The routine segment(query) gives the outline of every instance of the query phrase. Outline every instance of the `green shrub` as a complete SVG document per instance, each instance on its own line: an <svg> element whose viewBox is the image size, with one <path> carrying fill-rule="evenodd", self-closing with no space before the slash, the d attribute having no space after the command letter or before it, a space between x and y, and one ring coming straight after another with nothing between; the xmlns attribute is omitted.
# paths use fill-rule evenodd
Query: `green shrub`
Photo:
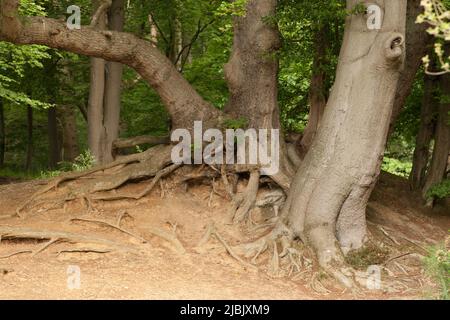
<svg viewBox="0 0 450 320"><path fill-rule="evenodd" d="M69 162L60 162L58 170L45 171L41 171L39 177L42 179L46 179L56 177L64 172L77 171L84 171L89 169L95 164L95 159L91 153L90 150L86 150L77 157L75 159L73 163Z"/></svg>
<svg viewBox="0 0 450 320"><path fill-rule="evenodd" d="M442 182L430 188L431 189L427 192L426 197L429 199L435 198L442 199L449 197L450 197L450 179L447 179Z"/></svg>
<svg viewBox="0 0 450 320"><path fill-rule="evenodd" d="M430 253L425 259L425 264L427 273L436 281L439 286L440 290L440 299L449 300L450 296L449 294L450 282L450 236L446 239L446 244L434 247L430 249Z"/></svg>

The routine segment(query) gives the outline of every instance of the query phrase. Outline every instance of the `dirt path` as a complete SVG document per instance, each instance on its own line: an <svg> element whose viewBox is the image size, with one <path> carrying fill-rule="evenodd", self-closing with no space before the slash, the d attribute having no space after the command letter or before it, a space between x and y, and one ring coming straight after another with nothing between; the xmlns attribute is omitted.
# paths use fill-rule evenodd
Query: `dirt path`
<svg viewBox="0 0 450 320"><path fill-rule="evenodd" d="M87 213L85 204L80 201L71 203L64 209L60 208L44 211L38 207L27 212L24 219L13 218L0 220L0 227L5 226L60 231L93 235L135 247L139 252L123 252L115 251L104 253L67 252L58 254L60 250L93 249L92 245L84 244L54 243L33 258L28 252L0 260L0 299L273 299L425 299L434 289L417 258L421 254L419 246L425 246L442 240L450 226L450 217L442 215L430 215L402 202L411 202L396 184L388 179L383 186L382 182L374 195L385 199L371 202L369 213L373 238L385 238L381 241L391 241L380 231L380 226L394 236L403 235L410 240L397 239L403 251L411 253L395 262L401 263L400 269L391 263L383 274L383 290L352 293L330 284L326 279L321 281L327 292L318 293L317 285L312 285L314 270L295 280L269 277L263 267L258 271L247 269L229 255L217 240L211 239L205 248L197 251L196 246L210 223L215 222L227 242L235 244L242 240L241 231L226 224L227 201L215 194L209 202L211 187L202 185L167 193L162 200L159 190L155 190L151 196L136 202L128 201L95 204L96 212ZM18 204L22 203L41 187L37 181L0 186L0 216L13 213ZM91 223L68 221L76 217L106 221L114 223L120 213L125 211L129 214L121 221L121 227L145 238L149 242L143 243L117 230ZM24 250L36 250L44 244L33 241L4 240L0 245L0 257ZM187 250L186 254L179 254L170 243L155 236L149 231L153 228L167 232L173 231L175 225L178 238ZM68 279L74 279L66 271L74 266L80 270L80 289L68 289ZM144 186L138 184L125 187L128 192L136 192ZM396 189L397 201L383 194L392 192L391 188Z"/></svg>

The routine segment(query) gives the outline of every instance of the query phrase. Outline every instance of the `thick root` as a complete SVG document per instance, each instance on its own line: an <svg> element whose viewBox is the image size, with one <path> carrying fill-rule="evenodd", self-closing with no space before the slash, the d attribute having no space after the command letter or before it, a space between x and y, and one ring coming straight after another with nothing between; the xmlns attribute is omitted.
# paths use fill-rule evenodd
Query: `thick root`
<svg viewBox="0 0 450 320"><path fill-rule="evenodd" d="M18 254L27 253L32 253L33 256L41 252L46 249L51 245L57 242L82 243L86 243L104 246L105 247L120 251L138 253L136 248L109 240L96 237L73 233L44 230L37 230L20 227L0 227L0 235L2 239L24 239L45 240L49 240L45 244L34 251L32 250L25 250L7 255L0 258L7 258Z"/></svg>
<svg viewBox="0 0 450 320"><path fill-rule="evenodd" d="M257 194L259 189L259 181L260 175L259 170L255 170L250 173L250 178L246 189L244 194L236 196L233 201L232 213L233 219L232 217L233 223L237 224L243 221L248 218L250 211L254 208L256 201Z"/></svg>
<svg viewBox="0 0 450 320"><path fill-rule="evenodd" d="M98 167L82 172L70 173L56 179L43 189L34 194L30 199L16 210L16 214L20 217L20 212L27 208L31 208L43 195L60 186L61 184L83 178L89 178L79 186L69 191L68 194L57 202L61 204L80 198L86 200L89 212L93 210L92 200L140 199L151 191L156 183L163 177L173 172L180 167L177 165L171 165L171 146L158 146L141 153L121 158L110 164ZM129 181L141 179L150 177L156 177L150 185L139 194L131 196L127 195L99 195L91 196L95 193L114 190ZM113 170L118 169L112 174L106 170ZM99 172L105 172L100 175ZM50 201L46 199L46 202Z"/></svg>

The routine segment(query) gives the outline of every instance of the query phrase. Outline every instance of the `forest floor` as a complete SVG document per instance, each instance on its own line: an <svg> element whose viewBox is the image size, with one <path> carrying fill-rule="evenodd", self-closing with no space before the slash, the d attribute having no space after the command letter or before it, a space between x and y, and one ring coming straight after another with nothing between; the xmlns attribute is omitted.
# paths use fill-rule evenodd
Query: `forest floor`
<svg viewBox="0 0 450 320"><path fill-rule="evenodd" d="M94 203L94 209L89 212L83 201L74 201L61 208L47 210L36 208L26 211L22 218L4 218L0 220L0 228L26 228L32 230L66 232L93 236L123 244L123 249L109 252L110 248L79 243L56 242L44 248L45 242L33 240L5 239L0 243L0 299L423 299L434 297L437 288L424 269L423 259L429 246L443 242L450 229L449 208L439 204L432 212L422 208L417 194L411 193L405 180L384 173L372 197L368 211L370 238L372 243L387 251L382 267L381 290L359 290L355 292L345 290L318 271L314 264L290 278L270 276L265 267L269 254L259 257L260 270L247 267L230 256L221 242L213 237L201 247L196 247L212 221L224 240L232 245L251 240L247 233L249 225L234 226L229 224L227 210L230 205L229 200L212 191L211 186L198 184L186 188L163 188L163 195L158 188L141 200ZM6 184L0 186L0 216L11 214L35 192L44 185L45 181L2 181ZM119 227L145 239L146 243L110 226L84 221L69 221L74 218L107 221L114 224L118 216L125 213ZM80 289L68 289L68 266L79 266L81 274ZM155 229L177 237L186 250L185 254L178 253L172 244L153 234ZM148 182L140 182L122 187L130 193L141 191ZM255 209L253 219L271 214L261 209ZM18 253L25 250L32 250L38 254Z"/></svg>

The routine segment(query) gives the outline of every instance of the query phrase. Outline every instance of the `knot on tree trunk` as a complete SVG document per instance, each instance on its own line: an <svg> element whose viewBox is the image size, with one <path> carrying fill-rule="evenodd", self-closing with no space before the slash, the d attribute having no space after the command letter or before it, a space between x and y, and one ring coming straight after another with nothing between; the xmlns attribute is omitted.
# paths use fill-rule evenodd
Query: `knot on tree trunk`
<svg viewBox="0 0 450 320"><path fill-rule="evenodd" d="M384 46L385 54L386 58L390 61L398 61L403 60L402 57L404 56L405 52L405 39L403 35L395 32L390 35L389 36L385 43L385 48Z"/></svg>

